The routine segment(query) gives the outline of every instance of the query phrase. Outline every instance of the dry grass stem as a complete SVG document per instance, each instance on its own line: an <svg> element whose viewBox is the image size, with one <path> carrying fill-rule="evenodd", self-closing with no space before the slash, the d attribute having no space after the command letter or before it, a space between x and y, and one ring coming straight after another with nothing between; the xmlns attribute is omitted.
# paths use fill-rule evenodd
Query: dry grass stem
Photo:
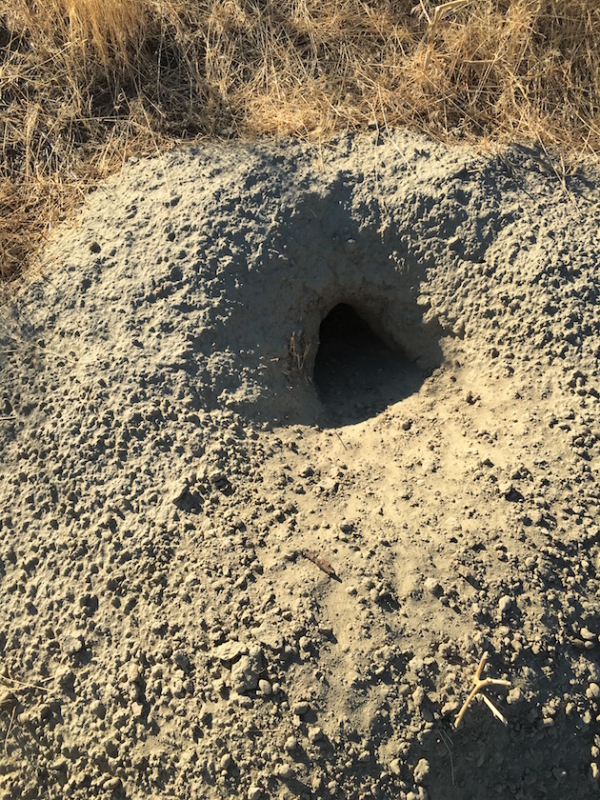
<svg viewBox="0 0 600 800"><path fill-rule="evenodd" d="M454 727L458 729L467 710L476 696L483 692L481 691L487 687L494 686L508 688L512 685L508 680L486 678L482 680L481 675L487 659L487 652L484 652L473 679L475 685L467 698L455 720ZM501 721L504 725L508 724L507 720L485 695L481 694L482 698L495 717Z"/></svg>
<svg viewBox="0 0 600 800"><path fill-rule="evenodd" d="M569 160L600 151L600 5L584 0L456 0L436 5L425 0L264 0L182 0L176 3L165 0L0 0L0 277L19 275L52 229L101 178L121 169L128 157L155 154L172 145L198 138L247 138L263 134L323 139L340 130L414 128L441 139L481 143L526 141L564 153Z"/></svg>

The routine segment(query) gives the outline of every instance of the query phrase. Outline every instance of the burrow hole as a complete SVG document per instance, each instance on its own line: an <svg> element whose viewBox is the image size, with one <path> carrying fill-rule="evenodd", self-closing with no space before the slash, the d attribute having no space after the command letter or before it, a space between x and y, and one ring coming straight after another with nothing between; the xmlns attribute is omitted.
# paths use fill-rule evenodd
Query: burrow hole
<svg viewBox="0 0 600 800"><path fill-rule="evenodd" d="M353 306L347 303L339 303L322 320L319 331L319 345L315 360L313 380L321 402L331 411L350 420L364 418L380 413L384 408L405 398L419 389L423 381L423 374L401 349L383 341Z"/></svg>

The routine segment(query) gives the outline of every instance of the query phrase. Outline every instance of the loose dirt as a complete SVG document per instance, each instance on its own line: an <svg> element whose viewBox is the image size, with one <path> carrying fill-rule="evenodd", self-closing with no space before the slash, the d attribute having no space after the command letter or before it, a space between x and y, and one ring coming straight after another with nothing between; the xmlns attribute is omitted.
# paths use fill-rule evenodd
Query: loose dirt
<svg viewBox="0 0 600 800"><path fill-rule="evenodd" d="M599 354L600 175L590 166L566 176L537 151L517 147L496 156L443 147L424 138L397 133L393 139L343 137L326 146L211 144L128 165L89 197L78 218L55 233L40 274L5 303L1 315L0 481L0 793L7 798L411 798L593 798L600 778L600 699ZM482 677L506 681L478 694L454 726L484 652Z"/></svg>

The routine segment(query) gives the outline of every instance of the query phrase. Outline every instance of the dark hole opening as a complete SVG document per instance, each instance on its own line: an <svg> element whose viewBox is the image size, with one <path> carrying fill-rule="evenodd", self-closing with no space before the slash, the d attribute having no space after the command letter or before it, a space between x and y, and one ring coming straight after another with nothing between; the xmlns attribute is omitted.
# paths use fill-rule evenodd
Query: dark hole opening
<svg viewBox="0 0 600 800"><path fill-rule="evenodd" d="M356 421L378 414L386 407L408 396L418 390L423 381L423 376L418 368L398 349L393 349L381 339L351 305L342 302L333 308L320 324L319 346L314 367L314 383L322 403L342 421Z"/></svg>

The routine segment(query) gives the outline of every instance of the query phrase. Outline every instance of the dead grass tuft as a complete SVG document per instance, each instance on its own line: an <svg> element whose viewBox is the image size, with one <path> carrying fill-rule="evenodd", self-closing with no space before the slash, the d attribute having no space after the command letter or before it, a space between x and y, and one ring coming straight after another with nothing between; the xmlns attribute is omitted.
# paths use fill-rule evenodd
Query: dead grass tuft
<svg viewBox="0 0 600 800"><path fill-rule="evenodd" d="M529 141L571 157L600 152L600 6L591 0L457 0L436 7L425 0L49 0L0 0L0 131L2 135L2 162L0 166L0 275L5 278L19 274L47 232L97 180L118 168L129 155L144 155L194 137L250 137L263 134L325 139L336 131L409 126L442 139L477 143Z"/></svg>

